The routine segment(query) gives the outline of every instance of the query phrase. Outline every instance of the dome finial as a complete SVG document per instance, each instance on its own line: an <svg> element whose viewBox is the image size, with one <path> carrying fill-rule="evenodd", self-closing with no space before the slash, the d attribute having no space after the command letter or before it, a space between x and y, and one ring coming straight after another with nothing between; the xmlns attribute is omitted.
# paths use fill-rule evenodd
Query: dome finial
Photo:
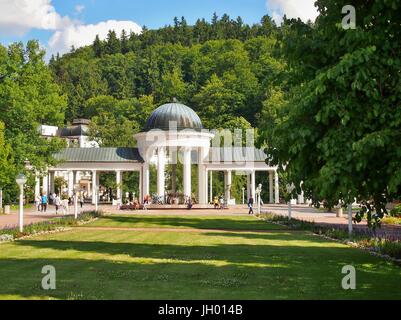
<svg viewBox="0 0 401 320"><path fill-rule="evenodd" d="M178 101L176 97L173 97L172 101L173 99L173 103L177 103Z"/></svg>

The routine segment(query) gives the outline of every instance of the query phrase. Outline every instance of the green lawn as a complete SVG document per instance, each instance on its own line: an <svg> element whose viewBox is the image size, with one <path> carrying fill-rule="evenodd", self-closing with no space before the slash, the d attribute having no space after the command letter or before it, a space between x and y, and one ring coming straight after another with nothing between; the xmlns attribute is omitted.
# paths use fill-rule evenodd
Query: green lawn
<svg viewBox="0 0 401 320"><path fill-rule="evenodd" d="M306 233L285 231L252 217L180 216L109 216L94 222L91 226L182 228L180 232L154 230L138 231L79 229L22 240L12 243L0 244L0 298L71 299L289 299L349 299L374 298L401 299L401 268L384 261L365 252ZM41 290L41 268L45 265L54 265L57 272L57 289L52 291ZM352 264L357 269L357 290L346 291L341 288L342 266ZM210 229L215 228L233 229L231 232L208 231L198 232L186 232L186 228ZM252 232L253 229L271 229L271 233ZM250 228L250 232L238 231Z"/></svg>
<svg viewBox="0 0 401 320"><path fill-rule="evenodd" d="M239 230L264 230L283 229L283 227L277 225L262 223L253 217L240 215L233 216L205 215L201 216L167 215L107 215L87 226L98 227L110 227L133 228L175 228L206 229L216 229Z"/></svg>

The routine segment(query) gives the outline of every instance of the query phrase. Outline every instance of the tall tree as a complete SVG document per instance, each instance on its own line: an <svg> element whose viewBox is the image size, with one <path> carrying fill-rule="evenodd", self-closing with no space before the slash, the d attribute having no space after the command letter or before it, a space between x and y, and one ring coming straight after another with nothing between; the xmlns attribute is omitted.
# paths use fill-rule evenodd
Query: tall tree
<svg viewBox="0 0 401 320"><path fill-rule="evenodd" d="M121 53L121 45L119 40L114 30L110 30L108 33L105 48L105 53L110 55L118 53Z"/></svg>
<svg viewBox="0 0 401 320"><path fill-rule="evenodd" d="M16 174L15 169L14 162L11 145L5 141L5 127L4 123L0 121L0 189L2 189L4 198L6 203L10 202L14 190L15 193L15 187L14 178Z"/></svg>
<svg viewBox="0 0 401 320"><path fill-rule="evenodd" d="M95 56L96 57L101 58L104 52L104 46L102 41L100 40L99 35L96 35L95 39L93 43L93 49Z"/></svg>
<svg viewBox="0 0 401 320"><path fill-rule="evenodd" d="M41 50L37 41L28 41L25 48L21 43L9 45L8 49L0 45L0 72L3 76L0 82L0 121L5 124L4 135L6 143L12 146L13 164L16 171L25 171L24 163L27 158L38 171L54 163L53 154L63 146L62 142L57 139L48 140L41 137L38 129L41 124L60 126L63 124L66 101L65 97L61 94L59 86L54 82L53 75L43 60L45 52Z"/></svg>
<svg viewBox="0 0 401 320"><path fill-rule="evenodd" d="M124 54L128 53L129 51L129 41L127 33L124 29L122 31L120 41L121 39L121 53Z"/></svg>
<svg viewBox="0 0 401 320"><path fill-rule="evenodd" d="M347 204L353 202L355 197L364 205L356 218L358 222L365 214L371 227L378 225L386 211L385 207L388 201L401 196L401 170L399 164L401 160L401 107L401 79L400 75L401 63L399 52L401 45L401 29L400 2L396 0L382 1L358 1L356 10L358 18L355 29L344 30L341 25L343 17L341 13L344 3L325 0L317 0L317 4L320 14L314 27L289 22L288 35L284 40L284 47L292 48L288 57L294 72L291 76L291 81L296 84L288 96L288 101L283 107L279 115L279 123L268 135L269 148L278 164L285 165L290 178L297 185L303 180L306 195L316 202L326 200L333 205L342 200ZM293 33L302 29L308 30L301 41L291 42Z"/></svg>

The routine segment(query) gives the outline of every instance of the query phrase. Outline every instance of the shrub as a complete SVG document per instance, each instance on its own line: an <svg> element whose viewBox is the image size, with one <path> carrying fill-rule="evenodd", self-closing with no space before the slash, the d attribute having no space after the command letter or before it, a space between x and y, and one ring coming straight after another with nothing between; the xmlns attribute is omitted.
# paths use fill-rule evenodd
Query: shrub
<svg viewBox="0 0 401 320"><path fill-rule="evenodd" d="M394 208L390 210L390 216L392 217L401 218L401 204L396 204Z"/></svg>
<svg viewBox="0 0 401 320"><path fill-rule="evenodd" d="M401 259L401 242L399 241L391 241L387 239L380 239L374 241L374 245L378 252L392 257L397 259Z"/></svg>
<svg viewBox="0 0 401 320"><path fill-rule="evenodd" d="M401 218L394 217L388 216L384 218L380 221L384 224L401 224Z"/></svg>

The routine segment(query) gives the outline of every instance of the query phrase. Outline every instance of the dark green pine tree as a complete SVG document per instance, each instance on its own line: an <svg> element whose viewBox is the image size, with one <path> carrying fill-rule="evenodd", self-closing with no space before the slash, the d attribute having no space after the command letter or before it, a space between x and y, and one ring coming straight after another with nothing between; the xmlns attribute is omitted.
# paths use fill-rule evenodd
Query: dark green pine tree
<svg viewBox="0 0 401 320"><path fill-rule="evenodd" d="M121 53L121 45L119 40L114 30L110 30L108 33L107 38L105 49L105 53L108 54L112 54Z"/></svg>
<svg viewBox="0 0 401 320"><path fill-rule="evenodd" d="M218 37L218 22L219 24L218 16L216 12L214 12L212 17L211 26L211 39L217 39Z"/></svg>
<svg viewBox="0 0 401 320"><path fill-rule="evenodd" d="M120 42L121 40L121 53L124 54L128 53L129 51L129 42L127 33L123 28L121 35Z"/></svg>
<svg viewBox="0 0 401 320"><path fill-rule="evenodd" d="M96 57L101 58L104 53L104 47L102 42L99 37L99 35L96 35L95 39L93 43L93 49L95 56Z"/></svg>

